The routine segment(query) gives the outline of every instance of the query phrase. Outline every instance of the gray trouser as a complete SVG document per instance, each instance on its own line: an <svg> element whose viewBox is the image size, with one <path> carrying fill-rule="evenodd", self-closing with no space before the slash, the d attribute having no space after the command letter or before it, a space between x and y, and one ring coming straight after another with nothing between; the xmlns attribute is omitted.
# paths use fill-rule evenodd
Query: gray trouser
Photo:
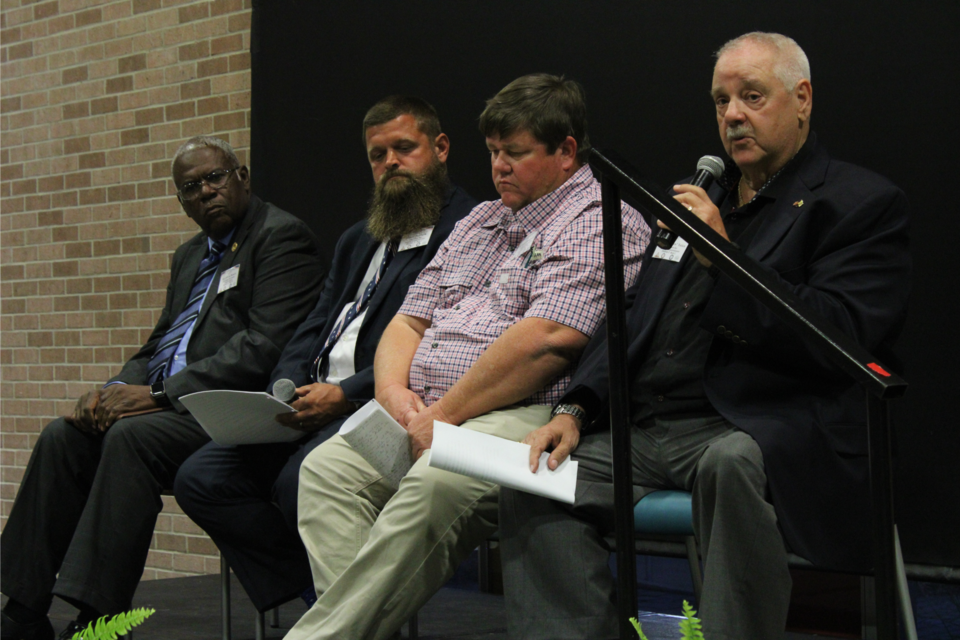
<svg viewBox="0 0 960 640"><path fill-rule="evenodd" d="M694 528L704 560L704 587L699 609L705 636L711 640L769 640L783 636L791 587L785 547L768 494L762 454L755 440L720 417L662 421L632 431L634 498L638 500L653 489L680 489L692 492ZM617 638L618 632L614 582L608 568L609 550L603 537L613 531L613 494L609 432L585 436L573 456L579 463L575 505L565 505L518 491L502 489L500 504L501 541L509 636L513 639L542 639Z"/></svg>

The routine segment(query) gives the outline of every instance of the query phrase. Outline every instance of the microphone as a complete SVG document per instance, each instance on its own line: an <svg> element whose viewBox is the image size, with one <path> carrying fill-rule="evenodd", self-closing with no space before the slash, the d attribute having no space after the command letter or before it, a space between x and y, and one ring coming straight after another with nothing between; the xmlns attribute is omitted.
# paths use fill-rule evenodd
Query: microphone
<svg viewBox="0 0 960 640"><path fill-rule="evenodd" d="M296 384L291 380L284 378L276 381L272 388L272 395L277 399L283 402L288 403L296 397Z"/></svg>
<svg viewBox="0 0 960 640"><path fill-rule="evenodd" d="M716 156L705 155L698 160L696 173L691 184L705 190L712 184L713 180L718 179L722 174L724 170L724 163L722 159ZM660 227L656 239L657 246L663 249L670 249L674 243L677 237L677 233Z"/></svg>

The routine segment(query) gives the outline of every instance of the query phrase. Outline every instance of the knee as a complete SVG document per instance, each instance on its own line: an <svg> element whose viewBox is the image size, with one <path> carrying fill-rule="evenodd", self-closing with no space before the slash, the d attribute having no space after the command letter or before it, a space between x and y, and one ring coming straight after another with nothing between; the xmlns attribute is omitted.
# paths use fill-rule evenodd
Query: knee
<svg viewBox="0 0 960 640"><path fill-rule="evenodd" d="M741 485L745 482L750 484L763 486L766 480L763 470L763 458L759 447L755 440L744 432L735 432L708 446L697 465L697 483L703 489L722 491L728 486Z"/></svg>
<svg viewBox="0 0 960 640"><path fill-rule="evenodd" d="M50 422L41 432L34 449L36 451L43 451L69 448L74 441L78 438L96 438L96 436L86 435L81 432L75 427L68 423L64 418L60 417Z"/></svg>

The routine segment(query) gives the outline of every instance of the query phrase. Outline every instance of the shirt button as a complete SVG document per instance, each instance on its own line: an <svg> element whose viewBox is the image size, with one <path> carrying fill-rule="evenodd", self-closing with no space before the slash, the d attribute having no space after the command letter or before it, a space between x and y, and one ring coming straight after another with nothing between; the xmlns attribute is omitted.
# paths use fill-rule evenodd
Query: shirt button
<svg viewBox="0 0 960 640"><path fill-rule="evenodd" d="M460 310L460 305L455 305L454 309L456 310Z"/></svg>
<svg viewBox="0 0 960 640"><path fill-rule="evenodd" d="M658 403L659 402L663 402L665 401L665 397L663 395L659 395L657 398Z"/></svg>
<svg viewBox="0 0 960 640"><path fill-rule="evenodd" d="M431 387L429 386L425 386L424 388L424 392L425 394L429 394L431 390Z"/></svg>
<svg viewBox="0 0 960 640"><path fill-rule="evenodd" d="M485 281L483 286L485 287L489 287L491 283L488 279L487 281Z"/></svg>
<svg viewBox="0 0 960 640"><path fill-rule="evenodd" d="M674 355L675 351L676 350L671 349L667 349L666 354L668 357Z"/></svg>
<svg viewBox="0 0 960 640"><path fill-rule="evenodd" d="M175 355L174 358L174 360L179 360L179 356L177 355Z"/></svg>
<svg viewBox="0 0 960 640"><path fill-rule="evenodd" d="M438 347L438 343L436 342L435 342L431 344L431 349L434 349Z"/></svg>
<svg viewBox="0 0 960 640"><path fill-rule="evenodd" d="M683 304L683 308L686 309L687 309L690 307L690 303L688 302L684 302Z"/></svg>

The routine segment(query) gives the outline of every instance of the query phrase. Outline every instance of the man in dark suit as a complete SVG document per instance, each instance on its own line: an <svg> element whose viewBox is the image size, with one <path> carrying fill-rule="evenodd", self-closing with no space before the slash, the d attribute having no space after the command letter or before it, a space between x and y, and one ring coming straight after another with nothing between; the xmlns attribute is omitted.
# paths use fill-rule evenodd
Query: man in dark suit
<svg viewBox="0 0 960 640"><path fill-rule="evenodd" d="M295 443L237 446L206 445L184 464L176 479L175 493L182 508L211 535L260 612L303 594L308 603L314 599L309 561L297 531L298 472L303 457L334 434L356 407L374 398L373 358L383 330L400 308L407 290L461 218L478 202L448 181L446 164L450 143L432 106L417 97L389 96L370 108L363 122L364 140L375 183L368 218L354 225L339 239L330 273L319 302L287 346L270 380L291 379L297 386L296 413L279 415L278 422L308 434Z"/></svg>
<svg viewBox="0 0 960 640"><path fill-rule="evenodd" d="M861 570L869 566L868 491L864 392L733 282L680 240L671 253L651 247L644 259L641 279L628 293L628 316L634 498L639 499L651 489L680 489L693 492L693 523L704 559L704 583L700 609L705 637L713 640L782 638L791 590L787 548L821 566ZM691 185L675 186L676 199L741 249L806 303L873 353L886 354L904 322L910 264L907 248L907 205L903 193L888 181L864 169L832 159L810 131L812 89L807 58L793 40L777 34L751 33L727 43L718 53L712 88L721 138L732 163L710 193ZM501 535L509 631L513 638L616 638L615 595L602 536L613 528L609 433L593 431L607 421L608 379L605 331L600 330L589 345L552 422L528 437L533 467L541 451L553 448L548 464L552 469L572 451L579 464L576 502L571 508L520 492L504 490L501 496Z"/></svg>
<svg viewBox="0 0 960 640"><path fill-rule="evenodd" d="M42 431L27 468L2 539L2 592L11 598L3 613L3 638L52 638L54 633L46 614L54 594L81 609L77 625L103 614L115 614L128 608L144 566L156 518L162 506L160 491L171 488L179 464L210 439L179 401L184 394L218 388L258 390L263 388L285 345L318 297L324 274L313 233L299 219L250 194L249 173L226 142L215 138L195 137L179 148L171 169L183 209L203 230L175 251L164 309L148 341L103 388L88 393L79 399L73 415L55 420Z"/></svg>

